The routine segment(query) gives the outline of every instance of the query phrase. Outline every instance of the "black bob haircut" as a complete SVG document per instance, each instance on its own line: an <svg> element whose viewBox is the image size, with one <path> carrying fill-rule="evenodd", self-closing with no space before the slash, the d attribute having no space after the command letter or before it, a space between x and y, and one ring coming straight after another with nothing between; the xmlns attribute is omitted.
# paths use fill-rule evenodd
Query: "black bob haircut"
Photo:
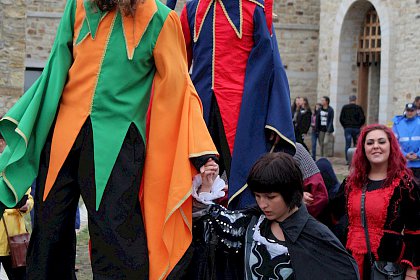
<svg viewBox="0 0 420 280"><path fill-rule="evenodd" d="M247 180L248 186L253 193L257 192L260 193L269 193L274 192L280 194L290 210L296 206L300 208L303 196L303 176L294 158L288 154L281 152L278 153L270 153L263 156L255 163L251 170Z"/></svg>

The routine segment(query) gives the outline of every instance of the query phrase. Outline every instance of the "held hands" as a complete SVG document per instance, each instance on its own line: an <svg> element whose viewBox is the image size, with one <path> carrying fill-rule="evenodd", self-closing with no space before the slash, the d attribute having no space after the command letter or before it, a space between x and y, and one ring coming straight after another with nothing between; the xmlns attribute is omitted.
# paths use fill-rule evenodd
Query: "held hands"
<svg viewBox="0 0 420 280"><path fill-rule="evenodd" d="M200 170L202 180L202 184L200 189L199 192L210 192L213 184L215 180L219 173L219 167L217 163L212 159L209 159L206 163L206 164L201 167Z"/></svg>
<svg viewBox="0 0 420 280"><path fill-rule="evenodd" d="M313 195L312 194L308 192L304 192L303 195L303 201L305 204L306 205L311 205L314 201Z"/></svg>
<svg viewBox="0 0 420 280"><path fill-rule="evenodd" d="M412 269L411 267L407 267L406 276L405 275L405 280L411 280L415 279L414 280L418 279L417 274L418 276L417 270Z"/></svg>

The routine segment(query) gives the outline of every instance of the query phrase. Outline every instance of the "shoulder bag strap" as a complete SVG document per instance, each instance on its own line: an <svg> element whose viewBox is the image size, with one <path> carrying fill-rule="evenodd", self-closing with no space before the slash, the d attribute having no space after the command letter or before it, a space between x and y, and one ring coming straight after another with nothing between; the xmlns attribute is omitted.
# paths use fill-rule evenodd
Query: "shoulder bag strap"
<svg viewBox="0 0 420 280"><path fill-rule="evenodd" d="M366 214L365 206L366 194L366 187L365 185L362 189L361 202L361 218L362 226L364 229L366 241L368 255L369 257L370 263L372 266L373 262L369 237L368 228Z"/></svg>

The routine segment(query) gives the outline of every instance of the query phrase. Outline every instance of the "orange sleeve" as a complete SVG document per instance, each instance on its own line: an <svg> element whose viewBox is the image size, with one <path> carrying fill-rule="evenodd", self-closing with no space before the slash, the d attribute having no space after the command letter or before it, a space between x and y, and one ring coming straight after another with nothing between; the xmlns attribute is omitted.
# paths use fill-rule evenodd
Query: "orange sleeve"
<svg viewBox="0 0 420 280"><path fill-rule="evenodd" d="M209 154L218 154L202 117L202 108L200 100L193 86L188 73L186 49L180 21L176 13L172 11L168 16L158 38L154 51L156 70L153 95L150 107L149 127L147 143L142 202L149 253L149 269L150 279L165 279L184 254L192 240L192 200L191 196L192 178L197 172L190 162L189 158Z"/></svg>

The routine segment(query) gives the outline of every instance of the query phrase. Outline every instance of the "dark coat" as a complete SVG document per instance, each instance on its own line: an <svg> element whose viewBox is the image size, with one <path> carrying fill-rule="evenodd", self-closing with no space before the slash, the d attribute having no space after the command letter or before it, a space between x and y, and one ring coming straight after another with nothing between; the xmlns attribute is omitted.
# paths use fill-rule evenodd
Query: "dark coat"
<svg viewBox="0 0 420 280"><path fill-rule="evenodd" d="M332 107L330 106L329 105L327 109L328 115L327 119L326 132L331 133L335 132L334 131L333 121L334 119L334 111ZM317 111L316 120L316 127L318 133L320 131L321 123L320 111L321 113L322 108Z"/></svg>
<svg viewBox="0 0 420 280"><path fill-rule="evenodd" d="M311 118L312 112L309 110L300 110L297 114L295 126L295 132L296 136L308 133L308 131L310 127L311 122Z"/></svg>
<svg viewBox="0 0 420 280"><path fill-rule="evenodd" d="M343 106L343 107L340 114L340 122L344 129L345 128L360 128L365 122L365 116L362 107L356 104L351 103Z"/></svg>
<svg viewBox="0 0 420 280"><path fill-rule="evenodd" d="M303 206L294 214L280 224L285 236L286 242L291 258L292 265L298 280L326 279L338 279L342 280L349 279L359 279L357 265L355 261L349 253L345 249L340 242L326 226L320 223L307 213L306 207Z"/></svg>
<svg viewBox="0 0 420 280"><path fill-rule="evenodd" d="M206 210L204 215L194 222L194 230L193 242L188 252L189 268L185 270L188 274L181 279L246 279L244 262L246 243L245 232L253 230L254 225L253 221L257 220L261 212L255 209L238 212L229 211L218 205L213 205ZM328 228L317 221L308 214L306 207L302 205L297 212L279 224L285 235L285 239L291 258L292 266L297 280L329 279L334 280L359 280L358 269L354 260ZM230 226L236 229L242 228L243 235L238 236L231 236L223 230ZM230 247L225 244L233 245L235 241L241 243L240 248Z"/></svg>

